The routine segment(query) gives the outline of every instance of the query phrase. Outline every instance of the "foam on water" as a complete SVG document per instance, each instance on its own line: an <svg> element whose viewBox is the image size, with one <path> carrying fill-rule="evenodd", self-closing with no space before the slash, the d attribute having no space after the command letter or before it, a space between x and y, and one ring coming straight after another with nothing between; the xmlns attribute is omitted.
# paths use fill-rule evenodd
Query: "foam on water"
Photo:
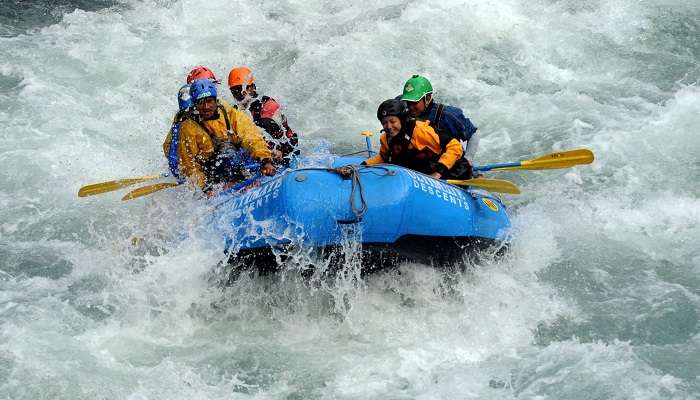
<svg viewBox="0 0 700 400"><path fill-rule="evenodd" d="M700 9L695 1L485 1L422 3L389 0L341 5L324 1L259 2L182 0L153 2L123 1L114 9L67 11L57 23L0 38L0 290L0 397L35 399L419 398L424 399L480 398L679 398L700 398L700 319L698 162L700 111L700 23ZM416 72L430 76L439 99L463 107L483 133L478 162L510 161L585 145L596 152L596 162L589 167L566 170L503 173L522 187L523 196L505 199L514 223L514 242L508 257L447 272L412 264L363 279L352 273L355 259L340 278L305 281L293 272L270 278L244 278L226 290L210 286L210 271L224 258L221 240L201 223L209 209L181 187L123 204L115 194L76 199L77 188L91 182L165 171L161 144L176 104L175 95L190 67L207 64L221 79L232 66L245 63L254 69L261 91L281 101L307 152L328 139L338 152L362 149L361 130L380 128L374 116L377 104L398 93L405 78Z"/></svg>

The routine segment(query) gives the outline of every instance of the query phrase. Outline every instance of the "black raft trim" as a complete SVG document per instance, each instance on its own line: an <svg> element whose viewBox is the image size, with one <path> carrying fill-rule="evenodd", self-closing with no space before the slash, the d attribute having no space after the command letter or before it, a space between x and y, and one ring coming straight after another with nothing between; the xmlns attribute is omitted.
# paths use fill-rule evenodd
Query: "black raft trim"
<svg viewBox="0 0 700 400"><path fill-rule="evenodd" d="M464 265L465 259L477 261L483 256L499 258L507 254L508 246L506 242L480 237L444 237L405 235L392 244L382 243L362 243L362 274L364 275L389 268L394 268L402 263L413 262L428 264L436 268L452 267L456 264ZM235 281L242 272L250 272L265 275L278 272L282 269L287 258L284 254L286 250L284 245L274 250L270 247L242 250L235 254L230 256L227 271L228 277L222 277L225 282L231 283ZM327 246L316 249L316 256L331 261L330 265L336 270L340 269L346 264L340 246ZM299 269L306 271L313 271L314 265L309 265ZM282 261L282 265L278 264L278 260Z"/></svg>

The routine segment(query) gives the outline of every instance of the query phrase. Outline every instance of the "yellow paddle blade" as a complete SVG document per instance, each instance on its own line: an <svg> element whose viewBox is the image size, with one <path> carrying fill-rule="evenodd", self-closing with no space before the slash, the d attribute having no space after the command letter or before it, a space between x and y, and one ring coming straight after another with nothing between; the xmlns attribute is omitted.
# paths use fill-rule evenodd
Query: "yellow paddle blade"
<svg viewBox="0 0 700 400"><path fill-rule="evenodd" d="M460 186L470 186L482 188L493 192L515 194L520 194L521 192L519 188L513 183L508 180L480 178L473 178L475 179L463 180L447 180L447 183Z"/></svg>
<svg viewBox="0 0 700 400"><path fill-rule="evenodd" d="M129 178L109 181L87 185L80 188L78 194L79 197L85 197L110 192L132 185L150 180L156 179L162 177L159 175L152 175L150 176L146 176L135 178Z"/></svg>
<svg viewBox="0 0 700 400"><path fill-rule="evenodd" d="M142 187L134 190L126 194L122 199L122 201L126 201L147 195L167 188L174 187L178 186L180 184L176 182L164 182L156 184Z"/></svg>
<svg viewBox="0 0 700 400"><path fill-rule="evenodd" d="M498 171L517 170L531 170L554 169L559 169L572 167L577 165L590 164L594 161L594 155L592 151L587 149L577 149L568 151L553 153L545 155L535 159L522 161L520 166L499 168L493 169Z"/></svg>

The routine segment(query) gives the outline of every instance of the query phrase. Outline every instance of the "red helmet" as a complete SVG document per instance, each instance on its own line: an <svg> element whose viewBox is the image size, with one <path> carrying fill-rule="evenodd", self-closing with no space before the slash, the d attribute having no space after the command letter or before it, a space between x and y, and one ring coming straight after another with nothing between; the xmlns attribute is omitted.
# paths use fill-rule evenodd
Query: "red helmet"
<svg viewBox="0 0 700 400"><path fill-rule="evenodd" d="M219 83L214 74L211 70L207 68L202 66L198 66L191 70L188 75L186 79L187 84L189 84L196 80L201 79L212 79L215 83Z"/></svg>

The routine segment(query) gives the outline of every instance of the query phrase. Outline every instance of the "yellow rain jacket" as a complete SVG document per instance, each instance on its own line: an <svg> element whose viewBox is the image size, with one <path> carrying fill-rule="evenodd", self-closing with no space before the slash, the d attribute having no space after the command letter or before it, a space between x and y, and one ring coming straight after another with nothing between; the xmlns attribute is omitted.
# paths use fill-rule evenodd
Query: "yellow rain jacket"
<svg viewBox="0 0 700 400"><path fill-rule="evenodd" d="M188 177L194 184L203 189L214 180L207 173L204 164L215 157L219 143L231 143L236 147L243 147L250 155L254 159L258 161L271 160L271 153L259 129L245 112L239 111L227 104L219 104L218 115L216 119L197 122L191 119L181 122L178 147L179 165L181 174ZM169 150L171 138L169 134L162 147L167 158ZM227 124L223 113L227 114L231 129L230 136L227 130Z"/></svg>
<svg viewBox="0 0 700 400"><path fill-rule="evenodd" d="M165 158L167 159L169 155L169 151L172 140L172 129L168 129L165 140L163 144L163 149ZM177 122L181 117L183 111L178 111L175 115L171 124L171 126ZM218 102L226 108L227 107L236 108L232 106L228 102L223 99L219 99Z"/></svg>

